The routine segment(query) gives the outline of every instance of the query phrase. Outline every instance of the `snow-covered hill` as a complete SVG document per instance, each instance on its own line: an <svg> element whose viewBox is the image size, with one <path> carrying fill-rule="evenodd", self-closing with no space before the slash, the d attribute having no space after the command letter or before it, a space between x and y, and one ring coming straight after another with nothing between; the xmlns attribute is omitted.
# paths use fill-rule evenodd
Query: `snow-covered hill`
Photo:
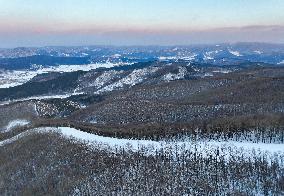
<svg viewBox="0 0 284 196"><path fill-rule="evenodd" d="M66 65L52 66L48 67L38 66L35 68L28 70L0 70L0 88L7 88L11 87L18 86L27 82L37 75L45 73L57 72L61 73L65 72L86 71L88 71L99 68L110 68L118 65L119 64L109 63L95 63L97 64L77 65Z"/></svg>

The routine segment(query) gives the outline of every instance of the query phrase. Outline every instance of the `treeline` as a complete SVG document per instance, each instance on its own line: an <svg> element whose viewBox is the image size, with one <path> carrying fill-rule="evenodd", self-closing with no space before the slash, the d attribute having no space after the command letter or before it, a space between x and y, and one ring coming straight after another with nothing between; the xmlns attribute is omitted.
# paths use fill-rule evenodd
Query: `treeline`
<svg viewBox="0 0 284 196"><path fill-rule="evenodd" d="M155 123L139 124L94 124L80 121L80 119L75 120L63 119L42 119L34 122L34 127L54 127L62 126L73 127L86 132L109 137L142 139L155 140L194 140L212 140L225 141L229 140L234 141L246 141L258 143L258 142L265 143L284 143L284 118L282 114L272 114L270 115L242 116L234 118L215 119L210 121L195 121L191 123L174 123L166 124L168 123L160 124Z"/></svg>

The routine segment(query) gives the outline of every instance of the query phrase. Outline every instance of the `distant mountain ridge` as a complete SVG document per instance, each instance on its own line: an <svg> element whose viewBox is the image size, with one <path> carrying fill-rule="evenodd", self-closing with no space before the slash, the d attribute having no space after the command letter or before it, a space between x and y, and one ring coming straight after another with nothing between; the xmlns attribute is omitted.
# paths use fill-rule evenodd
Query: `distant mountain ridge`
<svg viewBox="0 0 284 196"><path fill-rule="evenodd" d="M165 61L174 61L183 60L200 63L208 63L216 65L229 65L250 62L260 62L272 64L284 64L284 44L249 43L237 43L235 44L198 45L186 46L131 46L127 47L109 46L93 46L71 47L51 47L29 48L0 49L0 69L27 69L34 64L46 66L79 64L78 65L93 63L103 63L107 62L116 63L125 63L144 62L156 60Z"/></svg>
<svg viewBox="0 0 284 196"><path fill-rule="evenodd" d="M29 69L34 65L50 66L63 65L76 65L89 64L90 62L88 57L58 57L42 55L38 55L34 56L21 57L13 58L0 58L0 69L7 69L11 70L24 69Z"/></svg>

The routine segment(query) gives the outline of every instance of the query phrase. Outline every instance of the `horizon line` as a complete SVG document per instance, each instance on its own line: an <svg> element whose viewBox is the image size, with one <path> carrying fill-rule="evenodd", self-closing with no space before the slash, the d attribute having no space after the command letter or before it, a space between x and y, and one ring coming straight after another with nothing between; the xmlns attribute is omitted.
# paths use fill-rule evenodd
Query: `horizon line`
<svg viewBox="0 0 284 196"><path fill-rule="evenodd" d="M31 46L26 46L6 47L0 47L0 49L9 49L28 48L38 48L57 47L180 47L199 46L206 45L210 46L217 45L226 45L245 44L265 44L280 45L284 45L284 42L281 43L277 42L265 42L247 41L239 41L235 42L226 42L206 43L202 43L184 44L185 45L179 44L170 44L166 45L160 44L152 44L154 45L148 44L144 45L140 44L99 44L83 45L85 44L79 45L81 44L75 45L41 45L35 46L37 45Z"/></svg>

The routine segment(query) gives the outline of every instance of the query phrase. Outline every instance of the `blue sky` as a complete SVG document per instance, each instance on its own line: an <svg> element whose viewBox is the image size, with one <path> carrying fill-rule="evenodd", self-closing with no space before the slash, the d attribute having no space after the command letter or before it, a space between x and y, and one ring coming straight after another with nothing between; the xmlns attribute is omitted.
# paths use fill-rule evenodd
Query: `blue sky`
<svg viewBox="0 0 284 196"><path fill-rule="evenodd" d="M0 0L0 47L10 47L26 45L73 45L96 44L133 45L144 45L153 44L166 45L200 43L208 43L246 41L284 42L283 31L284 33L284 0L278 0L191 0L8 0Z"/></svg>

